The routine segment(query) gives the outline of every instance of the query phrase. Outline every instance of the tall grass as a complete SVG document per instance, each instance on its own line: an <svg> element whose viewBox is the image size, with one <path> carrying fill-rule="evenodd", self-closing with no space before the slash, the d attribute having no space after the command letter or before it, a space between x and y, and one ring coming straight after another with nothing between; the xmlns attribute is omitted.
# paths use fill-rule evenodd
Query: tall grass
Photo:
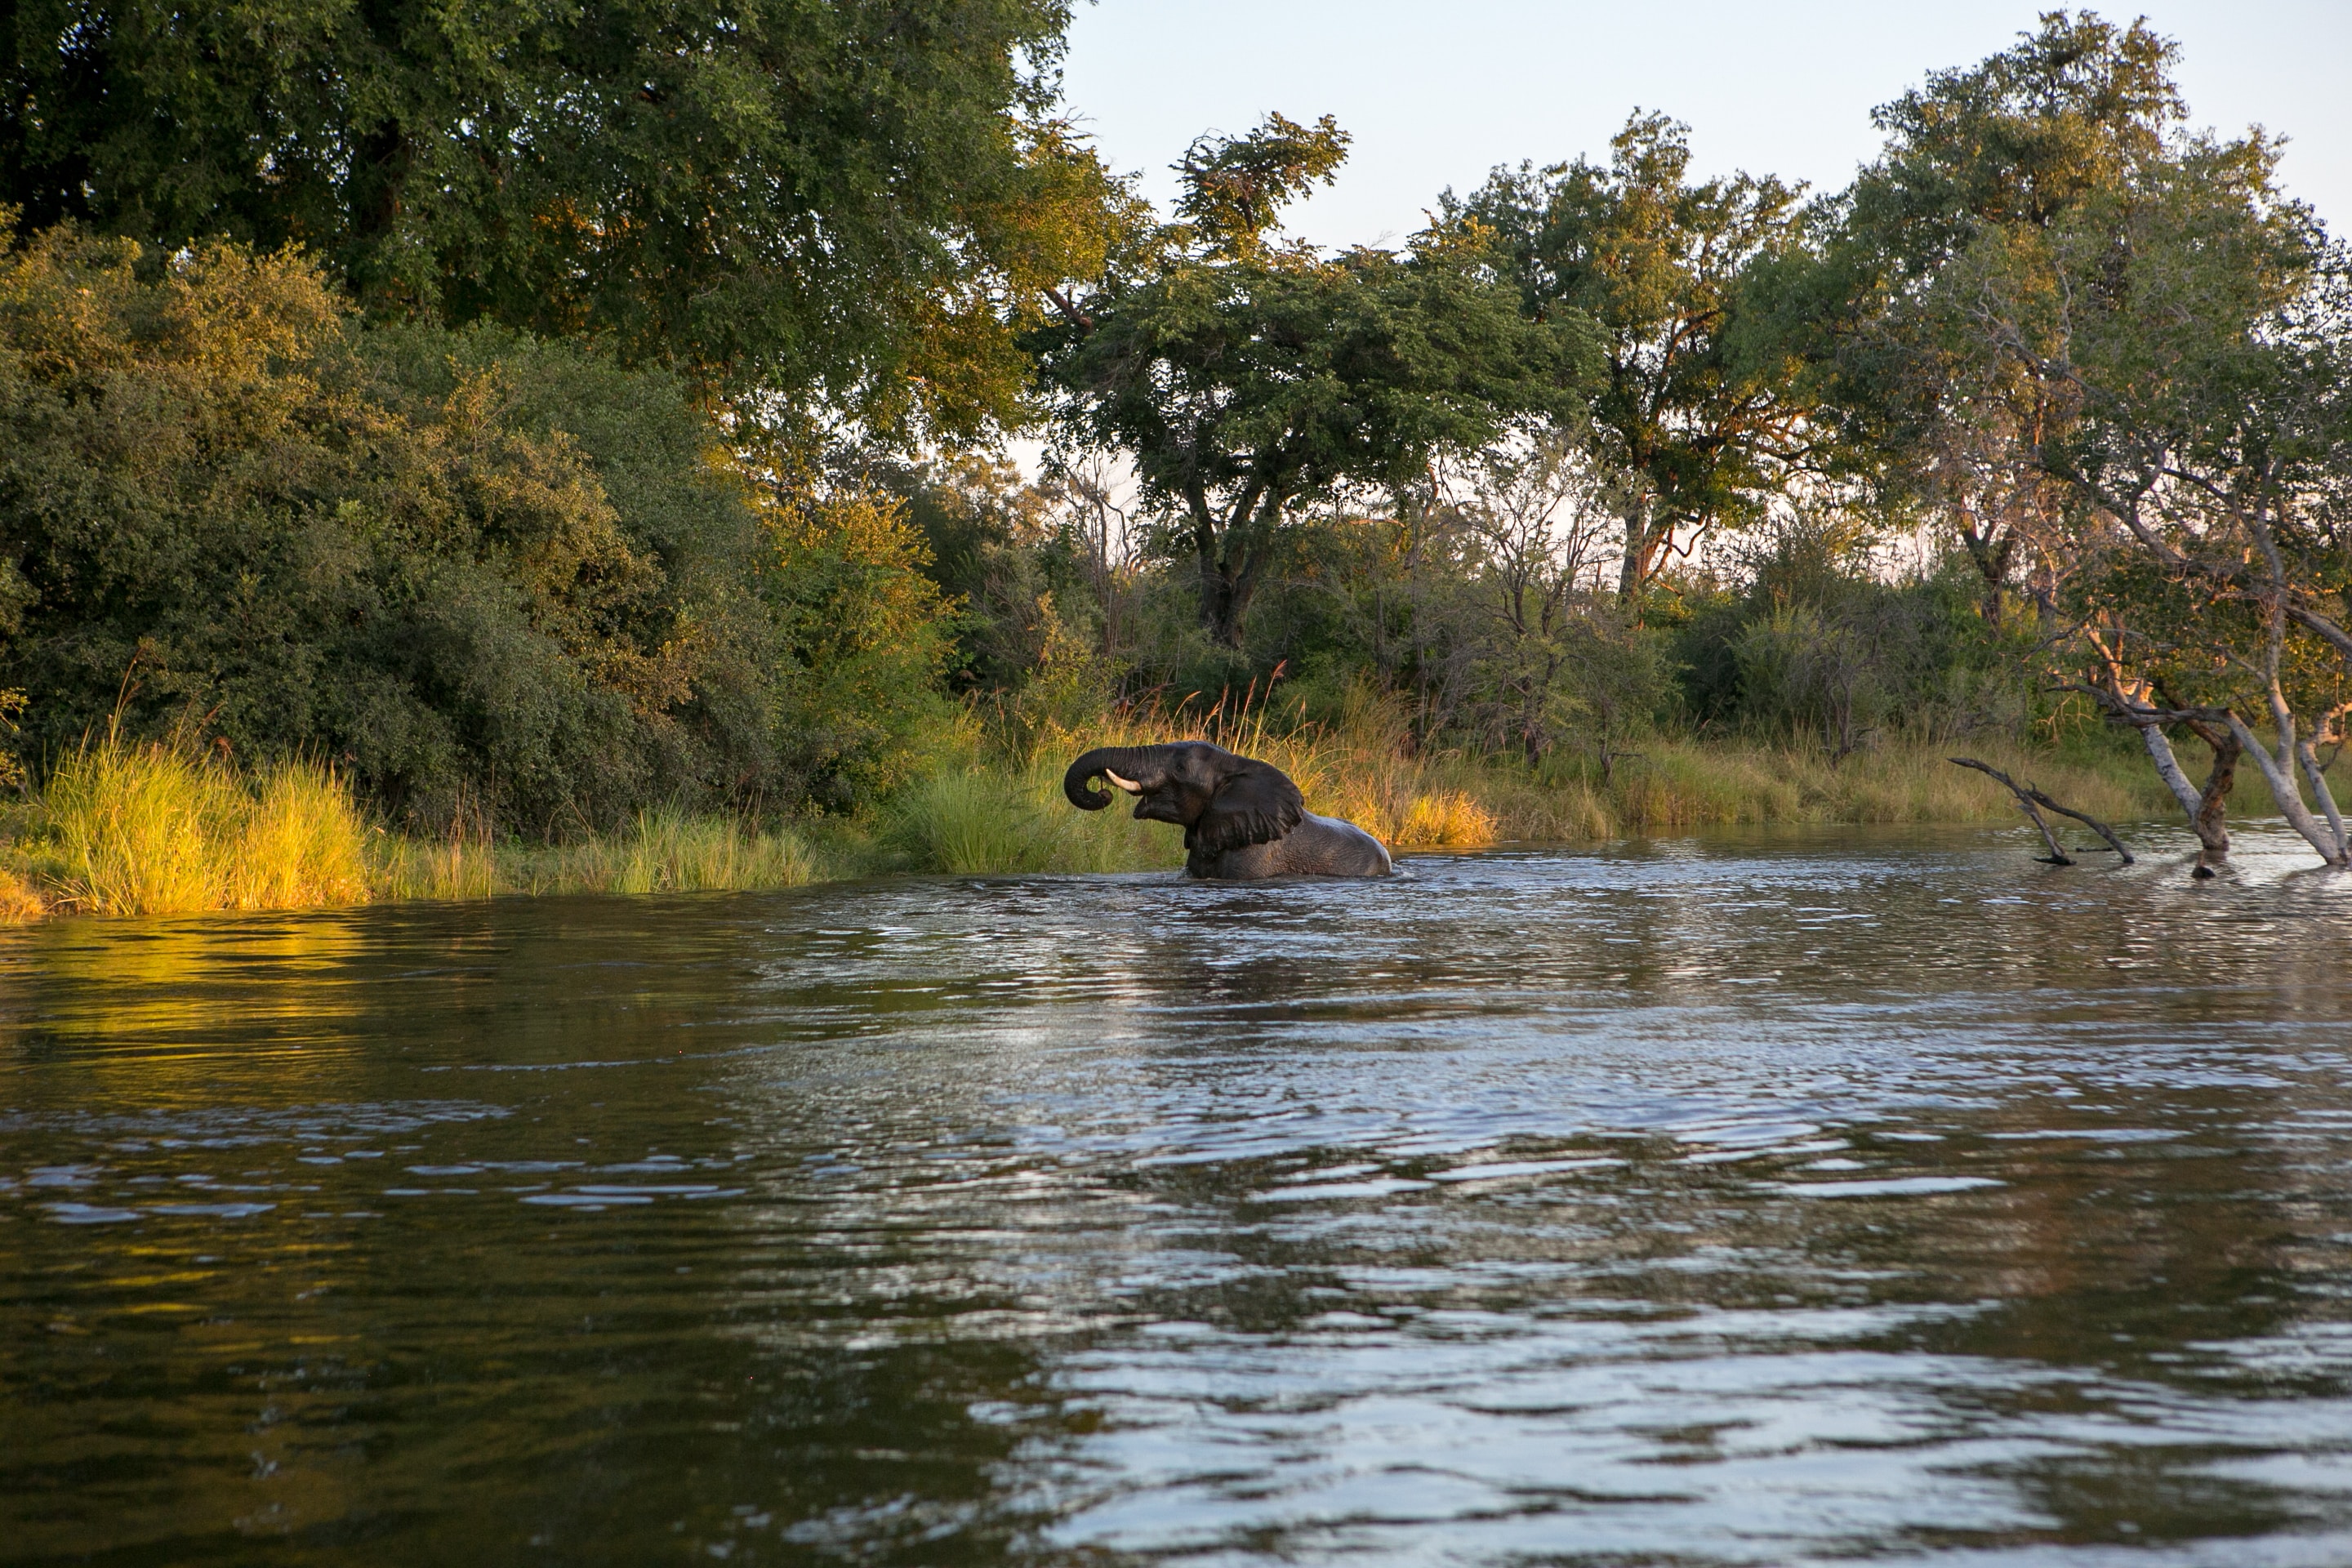
<svg viewBox="0 0 2352 1568"><path fill-rule="evenodd" d="M1063 766L1042 749L1027 762L942 773L912 785L893 803L877 837L884 849L912 868L962 874L1131 871L1181 868L1185 858L1180 833L1163 825L1136 822L1126 810L1077 811L1064 798L1060 785Z"/></svg>
<svg viewBox="0 0 2352 1568"><path fill-rule="evenodd" d="M1205 702L1191 697L1165 710L1120 711L1073 728L1049 724L995 731L997 761L950 786L965 811L988 799L1005 803L1003 824L965 832L954 843L954 861L937 852L928 863L941 870L1078 870L1181 865L1181 834L1166 826L1133 823L1125 810L1076 813L1060 795L1061 771L1080 752L1097 746L1139 746L1198 738L1273 763L1298 783L1310 811L1351 820L1395 849L1481 848L1506 837L1560 839L1602 837L1615 830L1615 819L1587 790L1540 784L1515 772L1452 755L1415 756L1397 710L1367 690L1351 694L1338 722L1316 725L1265 699L1255 686Z"/></svg>
<svg viewBox="0 0 2352 1568"><path fill-rule="evenodd" d="M70 753L55 771L41 798L26 858L55 904L95 914L149 915L215 909L257 910L352 903L370 896L366 827L347 790L329 769L303 762L278 763L251 775L181 746L129 743L111 733Z"/></svg>
<svg viewBox="0 0 2352 1568"><path fill-rule="evenodd" d="M465 900L510 893L678 891L784 888L842 874L847 865L820 855L801 834L671 809L643 811L625 831L563 847L499 844L462 832L439 839L407 838L370 826L347 787L330 769L295 761L247 771L182 745L130 743L112 734L88 742L61 763L34 802L13 812L5 864L0 864L0 923L15 923L55 911L124 916L344 905L377 900Z"/></svg>
<svg viewBox="0 0 2352 1568"><path fill-rule="evenodd" d="M694 816L673 806L641 811L622 831L558 846L499 843L461 830L439 840L380 836L375 879L379 896L394 900L472 900L509 894L632 893L768 889L798 886L839 875L841 870L801 835L787 829L765 829L728 816Z"/></svg>
<svg viewBox="0 0 2352 1568"><path fill-rule="evenodd" d="M1413 752L1402 716L1369 691L1352 695L1336 721L1319 725L1263 700L1255 688L1205 705L1190 699L1164 710L1118 713L1075 727L1034 724L997 729L994 763L935 780L903 799L899 840L908 862L926 868L977 872L1074 871L1181 864L1181 840L1172 828L1125 822L1127 812L1076 813L1059 796L1060 769L1089 748L1202 739L1275 763L1299 784L1310 810L1355 821L1397 851L1484 847L1499 841L1574 841L1733 826L2003 822L2014 814L2007 792L1945 760L1954 746L1911 741L1834 759L1818 746L1661 737L1602 772L1569 755L1535 771L1513 761ZM2121 750L2066 756L1988 741L1967 747L2093 815L2117 821L2171 815L2178 809L2142 757Z"/></svg>
<svg viewBox="0 0 2352 1568"><path fill-rule="evenodd" d="M418 838L380 833L373 846L374 884L379 896L398 901L461 901L490 898L503 890L496 848L488 837L460 828L440 837Z"/></svg>
<svg viewBox="0 0 2352 1568"><path fill-rule="evenodd" d="M1948 747L1903 743L1833 760L1818 748L1660 738L1601 773L1568 757L1543 770L1449 753L1414 754L1394 713L1369 697L1327 726L1272 713L1249 692L1238 702L1111 715L1072 728L1049 723L912 784L867 817L825 828L779 827L671 809L644 811L621 831L560 847L497 842L474 833L414 839L372 827L332 771L299 762L246 771L189 748L93 740L65 759L38 796L7 812L0 863L0 923L60 911L131 915L567 892L630 893L786 888L879 869L1010 874L1175 870L1184 860L1180 832L1116 808L1089 813L1072 809L1059 788L1066 763L1087 748L1202 738L1276 763L1299 783L1310 810L1354 820L1398 850L1482 847L1500 840L1570 841L1748 825L2009 821L2013 810L2005 791L1944 761ZM2172 816L2177 809L2141 757L2120 750L2064 755L1993 742L1969 749L2079 808L2112 821Z"/></svg>
<svg viewBox="0 0 2352 1568"><path fill-rule="evenodd" d="M511 847L499 852L497 879L499 890L525 893L573 892L641 893L767 889L800 886L835 874L803 837L788 829L763 829L730 816L694 816L674 806L638 812L628 829L562 847Z"/></svg>
<svg viewBox="0 0 2352 1568"><path fill-rule="evenodd" d="M1025 736L1026 745L998 744L1000 759L982 776L1029 781L1026 796L1045 811L1045 830L1024 833L1022 857L1032 861L1053 844L1056 825L1071 817L1126 820L1125 811L1075 814L1060 795L1061 771L1080 752L1097 746L1146 745L1198 738L1273 763L1298 783L1311 811L1352 820L1393 847L1482 847L1496 841L1499 825L1479 790L1487 772L1474 765L1446 766L1407 755L1403 728L1388 706L1363 693L1353 699L1339 724L1310 724L1265 700L1254 686L1203 705L1192 697L1167 710L1118 712L1074 728L1048 724ZM1176 847L1169 853L1131 852L1142 863L1181 864L1181 837L1172 828L1131 823L1112 840L1123 844L1137 830ZM1080 864L1054 862L1035 868L1082 869Z"/></svg>
<svg viewBox="0 0 2352 1568"><path fill-rule="evenodd" d="M43 896L35 881L13 868L0 868L0 925L15 925L39 919L49 911L49 902Z"/></svg>
<svg viewBox="0 0 2352 1568"><path fill-rule="evenodd" d="M1898 743L1835 760L1817 747L1696 743L1672 740L1653 744L1644 755L1621 764L1612 784L1599 794L1618 830L1646 832L1727 826L1815 823L1888 824L2008 820L2016 813L2009 793L1947 760L1956 750L1976 753L2021 776L2030 775L2068 805L2112 822L2172 815L2179 809L2144 758L2122 753L2063 756L2004 742ZM2240 808L2260 810L2247 798Z"/></svg>

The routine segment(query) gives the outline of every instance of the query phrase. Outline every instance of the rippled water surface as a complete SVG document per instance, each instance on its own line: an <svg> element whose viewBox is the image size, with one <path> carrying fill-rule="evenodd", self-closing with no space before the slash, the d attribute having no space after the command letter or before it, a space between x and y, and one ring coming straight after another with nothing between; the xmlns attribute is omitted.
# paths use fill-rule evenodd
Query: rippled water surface
<svg viewBox="0 0 2352 1568"><path fill-rule="evenodd" d="M2193 885L2162 845L2130 870L2041 868L2011 833L1852 834L1414 859L1395 882L1213 887L1155 878L899 880L754 897L537 901L152 923L61 922L0 942L0 1560L122 1563L1296 1563L2347 1564L2352 1558L2352 885L2258 834L2233 878Z"/></svg>

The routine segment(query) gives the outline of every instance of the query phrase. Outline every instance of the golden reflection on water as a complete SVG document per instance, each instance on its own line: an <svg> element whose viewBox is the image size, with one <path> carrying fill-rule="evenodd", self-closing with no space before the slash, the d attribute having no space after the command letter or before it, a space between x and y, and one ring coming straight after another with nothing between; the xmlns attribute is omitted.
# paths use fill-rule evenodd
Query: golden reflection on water
<svg viewBox="0 0 2352 1568"><path fill-rule="evenodd" d="M311 914L142 920L58 920L19 930L0 949L11 1004L5 1026L72 1042L95 1042L170 1057L177 1048L199 1051L240 1034L329 1033L353 1016L359 1004L341 984L346 966L365 949L365 927L346 911Z"/></svg>

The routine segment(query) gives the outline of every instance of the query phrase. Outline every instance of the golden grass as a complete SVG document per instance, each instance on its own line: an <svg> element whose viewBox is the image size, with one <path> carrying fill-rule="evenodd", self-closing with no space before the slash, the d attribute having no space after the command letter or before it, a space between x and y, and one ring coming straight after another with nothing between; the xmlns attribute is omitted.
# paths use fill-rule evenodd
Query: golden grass
<svg viewBox="0 0 2352 1568"><path fill-rule="evenodd" d="M442 839L413 839L370 827L347 786L330 770L304 763L276 763L250 773L182 747L127 743L113 735L88 742L62 762L33 805L16 812L0 875L0 923L17 923L56 911L128 916L348 905L379 900L467 900L509 893L689 891L788 888L843 873L798 833L670 809L643 811L625 831L563 847L495 844L463 833Z"/></svg>
<svg viewBox="0 0 2352 1568"><path fill-rule="evenodd" d="M0 925L20 924L43 918L48 911L48 904L33 882L12 869L0 868Z"/></svg>
<svg viewBox="0 0 2352 1568"><path fill-rule="evenodd" d="M31 840L23 852L49 904L94 914L148 915L219 909L261 910L352 903L369 897L364 824L348 791L330 770L304 762L277 763L248 778L226 763L166 744L133 745L110 735L85 744L58 765L42 795Z"/></svg>
<svg viewBox="0 0 2352 1568"><path fill-rule="evenodd" d="M366 825L348 789L328 770L302 763L274 765L255 783L249 807L239 811L234 851L226 860L224 892L226 907L245 910L282 909L365 901L370 892Z"/></svg>
<svg viewBox="0 0 2352 1568"><path fill-rule="evenodd" d="M1356 821L1398 851L1480 848L1500 841L1576 841L1742 826L2011 821L2015 808L2000 786L1944 759L1965 750L2107 821L2173 817L2178 810L2142 757L2119 748L2066 756L1999 742L1895 744L1836 760L1811 747L1659 738L1617 762L1607 779L1571 757L1544 770L1453 754L1411 755L1394 715L1369 699L1332 726L1270 726L1264 710L1110 717L1074 729L1048 728L1025 752L919 779L870 817L808 831L666 808L643 812L625 830L565 846L530 846L463 834L419 840L369 827L348 789L330 770L297 762L246 772L185 749L94 740L68 758L31 804L12 809L0 861L0 925L61 912L127 915L555 893L634 893L779 889L890 868L971 875L1175 870L1184 860L1180 833L1117 807L1089 814L1071 808L1059 789L1066 762L1088 748L1202 737L1276 763L1299 783L1311 810Z"/></svg>

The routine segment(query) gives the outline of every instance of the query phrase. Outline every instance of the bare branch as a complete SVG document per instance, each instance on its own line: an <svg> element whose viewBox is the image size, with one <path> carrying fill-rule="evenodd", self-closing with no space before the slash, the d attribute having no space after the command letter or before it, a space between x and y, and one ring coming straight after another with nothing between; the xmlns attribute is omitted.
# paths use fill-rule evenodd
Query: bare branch
<svg viewBox="0 0 2352 1568"><path fill-rule="evenodd" d="M2076 863L2066 856L2037 807L2044 807L2082 823L2095 831L2120 858L2121 865L2134 864L2134 858L2110 826L2090 816L2064 806L2032 785L2021 785L2004 773L1979 760L1963 757L1948 758L1952 763L1984 773L2010 789L2024 811L2037 826L2051 852L2046 860L2053 865L2070 866Z"/></svg>

